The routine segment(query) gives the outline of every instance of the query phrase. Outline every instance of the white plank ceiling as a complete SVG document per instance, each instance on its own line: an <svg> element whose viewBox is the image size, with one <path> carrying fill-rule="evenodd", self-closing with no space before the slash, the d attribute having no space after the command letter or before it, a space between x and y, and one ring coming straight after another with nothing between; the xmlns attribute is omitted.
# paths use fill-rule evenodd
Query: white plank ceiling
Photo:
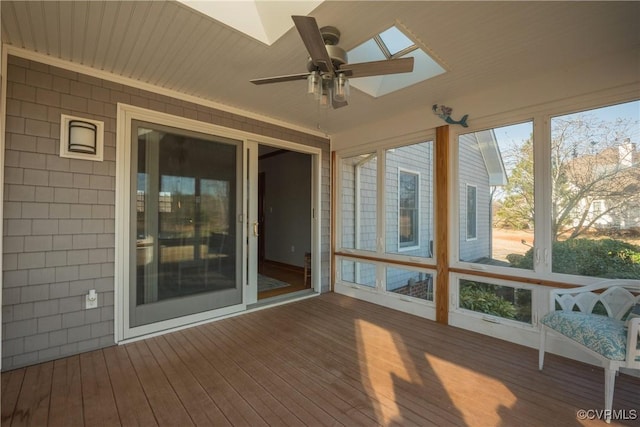
<svg viewBox="0 0 640 427"><path fill-rule="evenodd" d="M613 52L636 48L640 45L640 2L463 2L327 1L312 12L320 26L334 25L342 32L340 45L348 50L397 22L407 28L418 42L435 54L448 71L443 75L379 98L375 98L353 89L350 106L320 114L316 105L305 97L305 81L258 86L248 83L251 78L305 72L307 53L294 27L273 44L268 46L174 1L2 1L1 5L1 33L3 43L98 69L310 129L320 129L330 135L458 97L468 92L523 79Z"/></svg>

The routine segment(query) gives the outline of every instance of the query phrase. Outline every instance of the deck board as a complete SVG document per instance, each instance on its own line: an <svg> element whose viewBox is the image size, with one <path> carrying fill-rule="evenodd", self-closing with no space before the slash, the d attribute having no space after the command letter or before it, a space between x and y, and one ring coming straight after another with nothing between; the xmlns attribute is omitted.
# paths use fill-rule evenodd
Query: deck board
<svg viewBox="0 0 640 427"><path fill-rule="evenodd" d="M100 350L90 352L81 354L80 355L81 382L84 420L85 425L114 425L120 422L114 395L105 360L104 352Z"/></svg>
<svg viewBox="0 0 640 427"><path fill-rule="evenodd" d="M84 424L80 362L79 356L75 356L57 360L53 362L53 372L49 413L49 417L48 421L49 425L80 426Z"/></svg>
<svg viewBox="0 0 640 427"><path fill-rule="evenodd" d="M536 350L412 316L336 294L327 294L314 298L246 314L136 342L2 373L2 426L35 425L151 425L318 426L432 425L473 426L605 425L600 421L577 420L577 409L602 409L604 374L600 368L548 354L543 372L538 371ZM616 380L615 410L638 410L639 378L621 374ZM637 420L613 421L611 425L640 425Z"/></svg>
<svg viewBox="0 0 640 427"><path fill-rule="evenodd" d="M134 369L125 346L114 346L104 350L105 359L107 366L120 421L126 425L154 426L158 424L142 387L139 381Z"/></svg>
<svg viewBox="0 0 640 427"><path fill-rule="evenodd" d="M49 405L52 379L53 369L53 362L48 362L37 365L34 369L26 370L18 400L16 404L11 424L12 426L31 425L46 425L49 414Z"/></svg>
<svg viewBox="0 0 640 427"><path fill-rule="evenodd" d="M206 392L197 379L182 362L180 358L169 344L164 337L158 337L147 341L149 347L158 361L169 381L196 425L205 425L226 426L231 425L214 401Z"/></svg>
<svg viewBox="0 0 640 427"><path fill-rule="evenodd" d="M1 396L2 400L1 409L1 423L2 427L9 426L11 425L15 411L16 405L22 386L26 370L26 368L21 368L9 372L3 373L1 377L2 381Z"/></svg>
<svg viewBox="0 0 640 427"><path fill-rule="evenodd" d="M159 425L189 426L194 424L189 414L184 407L174 390L172 385L166 377L156 359L145 341L139 341L127 346L127 350L133 366L149 403L152 408Z"/></svg>

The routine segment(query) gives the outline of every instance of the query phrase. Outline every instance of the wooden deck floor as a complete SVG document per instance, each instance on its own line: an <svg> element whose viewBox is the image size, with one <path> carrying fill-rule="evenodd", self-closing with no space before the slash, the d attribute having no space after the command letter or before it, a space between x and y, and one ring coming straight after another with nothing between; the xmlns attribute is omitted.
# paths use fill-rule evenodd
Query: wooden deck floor
<svg viewBox="0 0 640 427"><path fill-rule="evenodd" d="M603 370L548 354L544 372L537 371L537 351L334 294L325 295L153 338L2 373L2 425L68 426L79 425L161 425L172 426L203 425L272 426L297 425L330 426L416 425L421 426L550 426L605 425L599 421L579 421L576 416L577 409L600 409L603 403ZM640 379L619 375L614 400L614 409L639 410ZM637 425L637 421L612 422L612 425Z"/></svg>

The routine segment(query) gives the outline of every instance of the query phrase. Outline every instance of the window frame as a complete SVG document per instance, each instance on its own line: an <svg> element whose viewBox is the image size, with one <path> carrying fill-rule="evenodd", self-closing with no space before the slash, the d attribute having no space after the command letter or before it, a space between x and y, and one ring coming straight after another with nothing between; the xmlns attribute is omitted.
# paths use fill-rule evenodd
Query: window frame
<svg viewBox="0 0 640 427"><path fill-rule="evenodd" d="M421 196L420 192L421 188L420 184L422 176L420 172L409 169L408 168L398 167L398 219L398 252L405 252L420 249L421 208L420 210ZM407 208L402 208L401 203L401 174L410 175L415 179L416 188L414 197L415 207L413 209L414 215L412 226L415 238L409 242L401 242L400 222L401 214L401 210Z"/></svg>
<svg viewBox="0 0 640 427"><path fill-rule="evenodd" d="M388 162L388 153L398 149L426 143L429 144L428 162L424 170L418 171L419 228L431 223L429 231L419 231L420 238L425 239L426 233L432 233L435 242L435 201L436 194L435 181L435 129L428 132L422 131L403 136L379 140L368 144L337 151L335 155L335 208L334 263L336 270L333 290L338 293L351 296L380 305L432 320L436 319L436 295L435 286L437 275L434 256L435 250L428 251L418 257L407 248L406 253L396 246L398 239L396 230L386 238L388 227L387 221L398 213L399 203L397 195L395 200L388 195L398 192L398 184L387 178L398 177L397 169L401 168L415 174L417 168L412 164L407 168L393 162ZM377 187L376 224L378 236L375 252L343 247L344 220L349 218L348 206L343 207L342 188L345 171L342 167L342 160L365 154L373 154L377 156ZM388 267L425 273L431 276L433 283L433 301L420 299L386 290L386 271ZM341 272L342 260L371 263L376 266L376 286L372 287L343 281ZM421 251L425 250L426 241L418 246ZM434 197L433 203L428 203L425 197ZM424 196L419 191L430 191ZM347 215L343 217L345 207ZM387 252L390 246L393 252Z"/></svg>

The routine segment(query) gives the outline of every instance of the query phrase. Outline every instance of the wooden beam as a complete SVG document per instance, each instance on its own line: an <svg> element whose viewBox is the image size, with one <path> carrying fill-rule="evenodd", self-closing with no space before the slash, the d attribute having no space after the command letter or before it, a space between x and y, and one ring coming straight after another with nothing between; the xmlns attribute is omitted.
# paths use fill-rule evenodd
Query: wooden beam
<svg viewBox="0 0 640 427"><path fill-rule="evenodd" d="M449 256L448 235L453 225L449 213L449 174L450 140L449 125L436 127L435 156L435 189L436 199L434 204L436 227L435 231L436 251L436 321L443 324L448 324L449 292Z"/></svg>

